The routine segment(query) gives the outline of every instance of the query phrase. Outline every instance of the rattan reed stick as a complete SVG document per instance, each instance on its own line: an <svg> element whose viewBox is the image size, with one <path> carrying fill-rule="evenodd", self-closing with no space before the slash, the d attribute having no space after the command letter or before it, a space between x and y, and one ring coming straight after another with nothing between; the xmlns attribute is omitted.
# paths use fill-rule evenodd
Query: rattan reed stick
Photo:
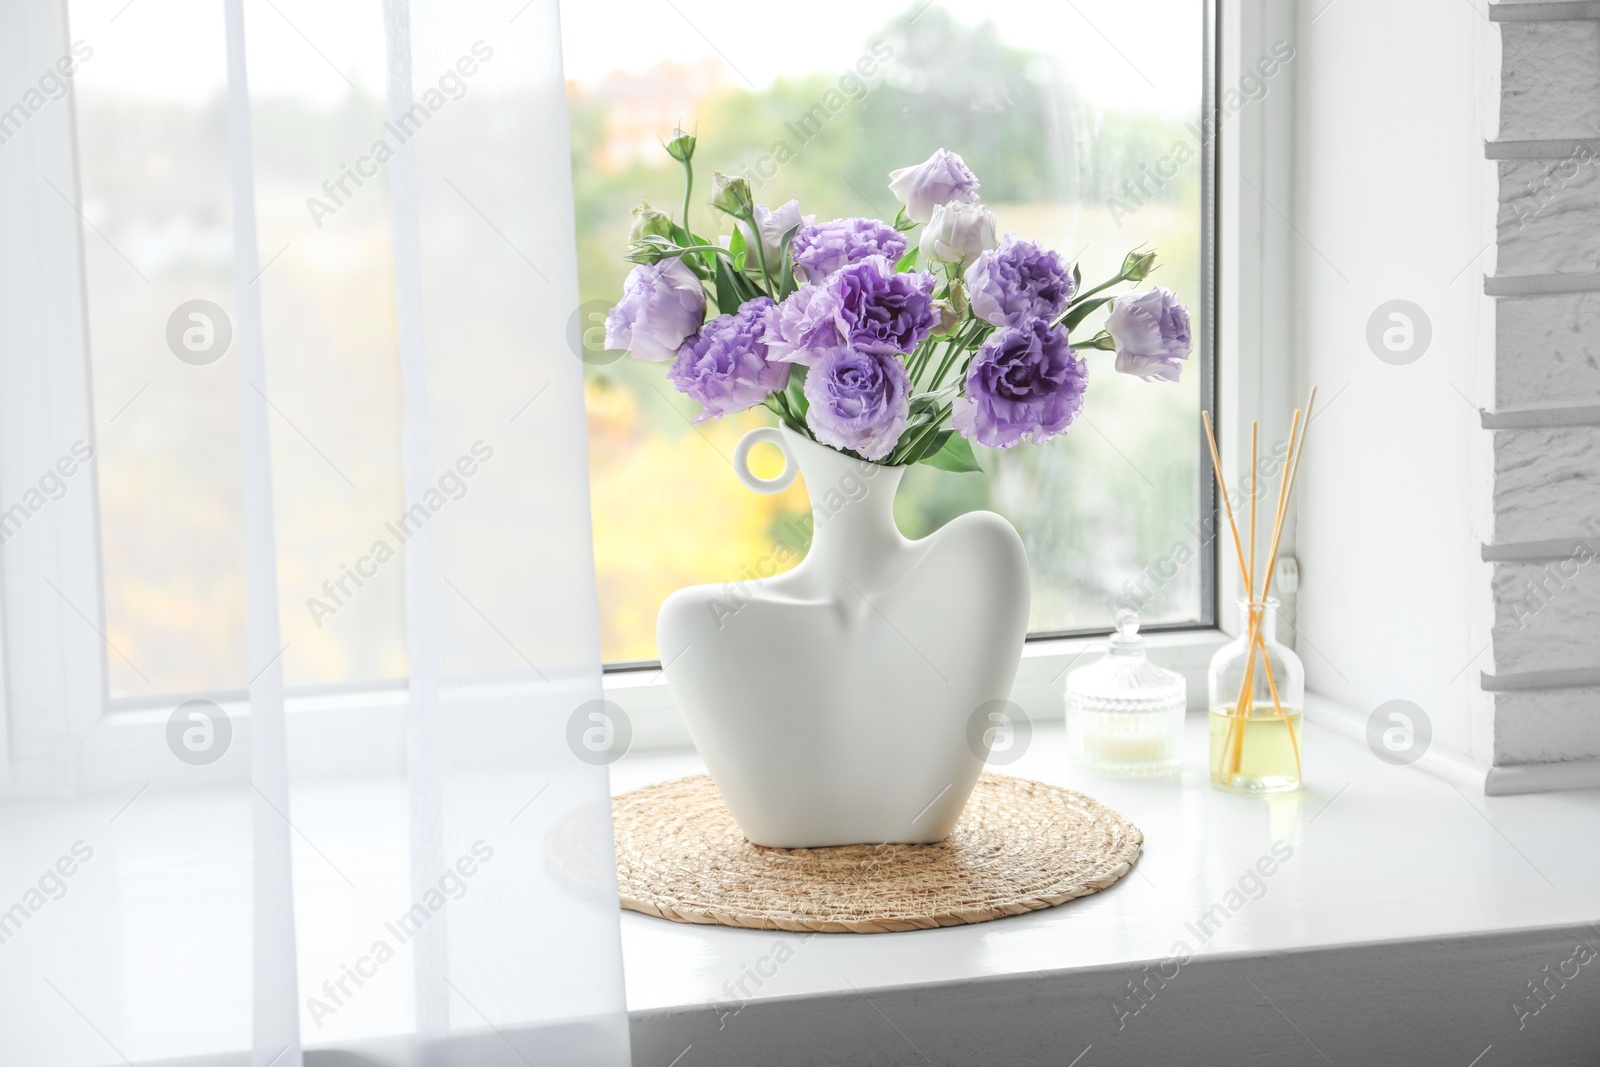
<svg viewBox="0 0 1600 1067"><path fill-rule="evenodd" d="M1219 493L1223 502L1242 574L1248 584L1248 572L1234 514L1226 485L1213 428L1209 412L1202 411L1202 416Z"/></svg>
<svg viewBox="0 0 1600 1067"><path fill-rule="evenodd" d="M1295 485L1318 389L1314 386L1310 391L1302 423L1300 409L1296 410L1291 426L1289 452L1286 460L1283 478L1280 483L1280 499L1269 550L1266 576L1262 586L1262 604L1269 597L1289 501ZM1270 667L1260 632L1260 622L1255 620L1251 640L1251 656L1241 688L1240 703L1241 707L1252 688L1252 674L1255 650L1259 647L1271 681ZM1242 757L1242 728L1239 738L1230 754L1231 773L1237 773L1239 761ZM1298 769L1301 757L1299 745L1291 730L1290 734ZM1274 687L1275 710L1281 715L1282 710ZM1298 439L1295 432L1298 427Z"/></svg>
<svg viewBox="0 0 1600 1067"><path fill-rule="evenodd" d="M1247 595L1253 599L1253 591L1255 587L1257 543L1257 512L1259 467L1258 462L1258 441L1259 425L1257 420L1252 420L1251 427L1250 503L1249 548L1248 556L1249 568L1246 577L1246 585Z"/></svg>
<svg viewBox="0 0 1600 1067"><path fill-rule="evenodd" d="M1251 596L1248 622L1249 644L1249 657L1236 706L1236 714L1246 713L1246 704L1253 692L1253 677L1256 652L1258 648L1274 695L1274 709L1281 714L1281 705L1277 700L1275 682L1271 678L1270 661L1267 657L1261 632L1261 616L1264 612L1266 593L1264 588L1259 601L1263 606L1259 613L1256 607L1257 598ZM1301 411L1297 408L1293 414L1289 438L1289 448L1280 482L1280 489L1274 523L1274 532L1265 586L1270 586L1270 573L1275 563L1277 539L1286 505L1292 464L1297 447L1296 431L1300 422ZM1253 569L1246 588L1255 588ZM1252 551L1252 569L1255 556Z"/></svg>
<svg viewBox="0 0 1600 1067"><path fill-rule="evenodd" d="M1254 603L1254 591L1251 587L1250 566L1245 566L1245 550L1238 536L1238 525L1234 517L1234 504L1227 495L1227 478L1222 475L1222 460L1216 444L1216 432L1211 425L1211 411L1201 411L1200 416L1205 424L1205 440L1211 451L1211 468L1216 476L1216 487L1222 495L1222 507L1227 513L1227 527L1234 536L1234 551L1238 558L1238 572L1245 583L1245 603ZM1227 725L1229 732L1222 743L1231 749L1234 745L1234 734L1237 730L1243 742L1243 724L1235 710L1234 720ZM1272 675L1272 664L1267 662L1267 683L1277 697L1277 682ZM1254 645L1261 645L1261 637L1254 626L1249 628ZM1254 482L1251 482L1251 509L1254 509ZM1261 647L1262 661L1266 661L1266 648ZM1256 476L1251 469L1251 481ZM1254 653L1249 661L1254 665ZM1251 556L1255 552L1251 546Z"/></svg>
<svg viewBox="0 0 1600 1067"><path fill-rule="evenodd" d="M1241 678L1240 690L1235 705L1235 721L1231 722L1224 742L1227 753L1227 772L1230 776L1238 772L1241 766L1246 716L1254 711L1254 668L1258 649L1269 680L1269 686L1273 694L1275 713L1281 714L1282 709L1270 668L1270 662L1265 649L1262 628L1265 600L1264 594L1260 601L1262 607L1258 610L1254 597L1249 602L1247 625L1247 663ZM1274 524L1274 534L1278 533L1285 507L1301 412L1297 408L1293 414L1289 438L1289 448L1281 478ZM1269 562L1269 583L1271 566Z"/></svg>

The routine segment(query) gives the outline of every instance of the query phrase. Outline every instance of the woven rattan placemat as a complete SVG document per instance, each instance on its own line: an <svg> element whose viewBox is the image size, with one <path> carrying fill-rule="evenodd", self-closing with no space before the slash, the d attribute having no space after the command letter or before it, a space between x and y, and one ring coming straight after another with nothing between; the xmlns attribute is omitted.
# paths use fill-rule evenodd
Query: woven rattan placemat
<svg viewBox="0 0 1600 1067"><path fill-rule="evenodd" d="M681 922L799 931L876 933L975 923L1050 907L1106 888L1131 870L1140 853L1142 832L1124 817L1084 794L1030 780L986 773L979 780L954 833L942 843L918 845L857 845L812 849L776 849L750 845L730 815L709 776L701 775L649 786L617 796L613 803L620 898L624 908Z"/></svg>

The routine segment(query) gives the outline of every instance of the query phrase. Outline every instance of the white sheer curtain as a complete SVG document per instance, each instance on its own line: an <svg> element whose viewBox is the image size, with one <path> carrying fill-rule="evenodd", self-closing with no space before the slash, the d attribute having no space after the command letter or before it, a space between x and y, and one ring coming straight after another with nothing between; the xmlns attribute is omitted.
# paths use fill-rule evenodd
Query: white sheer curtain
<svg viewBox="0 0 1600 1067"><path fill-rule="evenodd" d="M580 364L565 337L577 301L568 140L556 2L380 2L351 6L260 0L198 5L7 0L0 8L0 102L22 101L26 115L0 138L0 513L18 501L23 520L0 526L6 683L0 778L0 1063L45 1067L125 1063L628 1064L607 772L569 749L568 720L600 692ZM171 340L171 318L230 336L213 358ZM90 454L33 508L29 493L81 440Z"/></svg>

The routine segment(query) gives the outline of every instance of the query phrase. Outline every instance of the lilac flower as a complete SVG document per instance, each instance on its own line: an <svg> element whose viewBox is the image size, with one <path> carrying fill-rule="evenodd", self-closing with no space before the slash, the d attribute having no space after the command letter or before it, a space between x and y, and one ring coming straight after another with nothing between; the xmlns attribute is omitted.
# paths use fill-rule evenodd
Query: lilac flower
<svg viewBox="0 0 1600 1067"><path fill-rule="evenodd" d="M985 251L996 247L996 215L979 203L965 203L957 201L935 207L931 221L923 229L919 246L921 257L925 262L935 260L956 264L970 261Z"/></svg>
<svg viewBox="0 0 1600 1067"><path fill-rule="evenodd" d="M760 296L745 303L735 314L722 315L708 322L682 346L667 376L677 390L701 403L705 409L694 421L698 422L751 408L787 384L789 369L786 364L770 362L765 340L775 308L773 300Z"/></svg>
<svg viewBox="0 0 1600 1067"><path fill-rule="evenodd" d="M890 261L881 256L872 256L834 271L823 284L806 284L785 300L778 310L771 347L772 359L811 365L843 349L890 356L912 351L940 321L932 296L935 279L925 272L897 273Z"/></svg>
<svg viewBox="0 0 1600 1067"><path fill-rule="evenodd" d="M893 262L875 255L841 269L828 278L825 287L838 294L842 305L842 316L849 326L847 341L852 349L886 355L910 353L939 322L938 312L933 305L934 278L926 272L896 273Z"/></svg>
<svg viewBox="0 0 1600 1067"><path fill-rule="evenodd" d="M838 293L821 285L809 284L800 287L778 306L768 338L769 359L809 365L830 354L845 350L850 324L843 318L843 303Z"/></svg>
<svg viewBox="0 0 1600 1067"><path fill-rule="evenodd" d="M626 279L622 298L607 317L605 343L607 349L626 349L635 357L654 362L662 362L674 358L680 345L701 326L705 318L706 295L698 277L677 257L634 267Z"/></svg>
<svg viewBox="0 0 1600 1067"><path fill-rule="evenodd" d="M980 182L958 155L940 147L924 164L891 171L889 189L906 207L906 216L917 223L928 223L936 206L954 201L970 203L977 201Z"/></svg>
<svg viewBox="0 0 1600 1067"><path fill-rule="evenodd" d="M1193 350L1189 312L1169 289L1158 287L1117 297L1104 327L1116 344L1115 370L1150 380L1179 381L1182 363Z"/></svg>
<svg viewBox="0 0 1600 1067"><path fill-rule="evenodd" d="M819 442L841 449L851 449L870 461L881 459L892 451L904 429L909 411L910 381L897 356L845 350L828 355L810 367L803 389L809 404L805 419Z"/></svg>
<svg viewBox="0 0 1600 1067"><path fill-rule="evenodd" d="M858 218L844 218L806 226L798 231L791 246L791 256L804 281L820 282L836 270L874 255L882 255L893 265L903 256L908 246L908 240L891 226L876 219Z"/></svg>
<svg viewBox="0 0 1600 1067"><path fill-rule="evenodd" d="M964 275L973 314L997 326L1017 326L1034 317L1051 320L1065 309L1074 289L1069 265L1055 252L1008 234L997 249L982 253Z"/></svg>
<svg viewBox="0 0 1600 1067"><path fill-rule="evenodd" d="M1001 328L982 345L970 368L962 395L953 406L952 426L964 436L988 447L1005 449L1027 440L1038 444L1068 429L1081 409L1087 382L1087 368L1069 345L1065 331L1051 328L1045 320L1034 318L1021 325Z"/></svg>
<svg viewBox="0 0 1600 1067"><path fill-rule="evenodd" d="M760 233L767 266L775 278L781 267L783 249L782 238L792 228L811 225L815 216L800 216L798 202L792 199L773 210L762 204L755 204L753 211L756 230ZM760 260L755 244L754 234L749 224L742 220L735 220L735 224L742 233L748 250L746 268L753 271L759 270Z"/></svg>

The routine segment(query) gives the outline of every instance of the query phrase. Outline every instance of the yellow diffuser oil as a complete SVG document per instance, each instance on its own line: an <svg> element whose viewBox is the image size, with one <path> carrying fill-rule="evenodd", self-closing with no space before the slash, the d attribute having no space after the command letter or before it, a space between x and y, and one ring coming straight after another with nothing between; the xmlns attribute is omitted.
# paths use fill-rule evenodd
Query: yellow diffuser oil
<svg viewBox="0 0 1600 1067"><path fill-rule="evenodd" d="M1256 704L1251 713L1239 717L1236 706L1213 707L1209 715L1210 751L1209 767L1213 786L1222 790L1249 795L1270 795L1293 791L1300 786L1300 759L1303 716L1299 709L1283 708L1281 714L1269 703Z"/></svg>

